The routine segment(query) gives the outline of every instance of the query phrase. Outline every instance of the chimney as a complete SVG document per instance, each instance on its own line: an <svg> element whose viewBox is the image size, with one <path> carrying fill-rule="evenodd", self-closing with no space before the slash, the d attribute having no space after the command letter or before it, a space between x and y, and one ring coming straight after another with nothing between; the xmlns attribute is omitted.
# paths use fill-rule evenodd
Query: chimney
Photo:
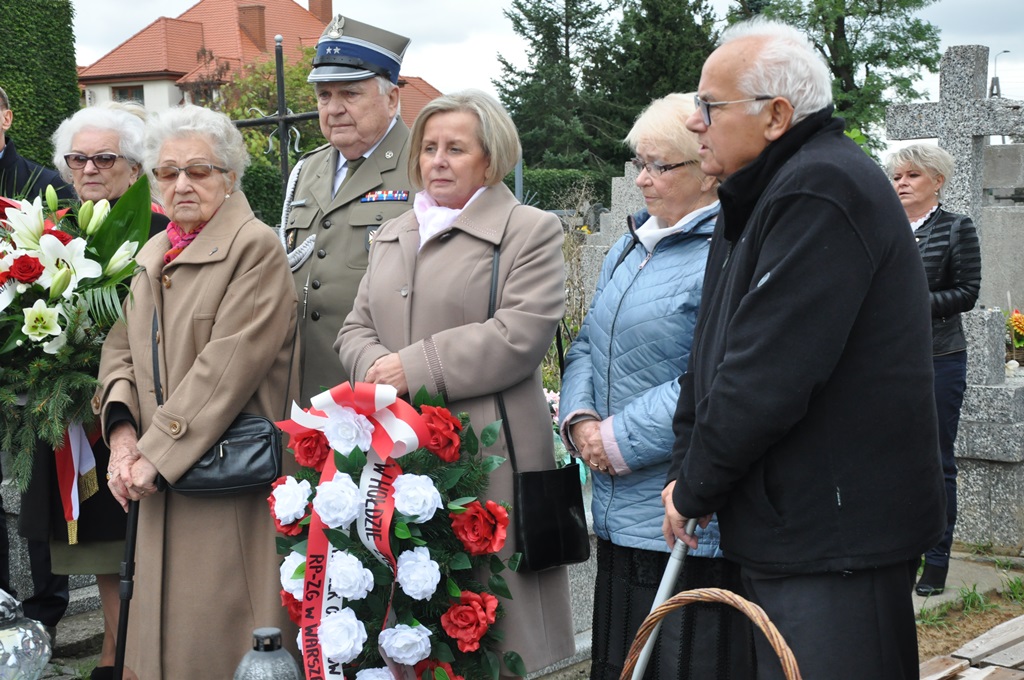
<svg viewBox="0 0 1024 680"><path fill-rule="evenodd" d="M241 29L257 47L261 52L267 52L266 41L265 14L265 7L262 5L241 5L238 7L239 25Z"/></svg>
<svg viewBox="0 0 1024 680"><path fill-rule="evenodd" d="M325 26L330 23L334 16L333 9L333 0L309 0L309 12L314 16Z"/></svg>

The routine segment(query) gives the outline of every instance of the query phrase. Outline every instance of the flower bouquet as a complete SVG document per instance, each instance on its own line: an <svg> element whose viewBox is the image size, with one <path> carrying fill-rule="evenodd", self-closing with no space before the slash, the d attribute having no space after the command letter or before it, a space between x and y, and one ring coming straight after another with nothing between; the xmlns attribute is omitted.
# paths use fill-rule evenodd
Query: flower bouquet
<svg viewBox="0 0 1024 680"><path fill-rule="evenodd" d="M526 675L521 656L509 650L500 660L495 649L503 636L492 626L504 613L499 598L512 599L501 571L518 568L519 554L503 561L497 554L505 545L509 508L484 498L490 475L505 459L480 453L498 440L500 421L490 424L477 435L465 414L457 418L421 388L412 405L398 399L390 385L345 384L314 397L308 410L293 406L292 419L278 424L290 437L290 446L302 468L299 474L278 479L268 500L278 531L278 552L285 556L281 565L282 603L300 629L299 643L307 676L377 680L397 678L440 680L497 679L502 665L514 675Z"/></svg>
<svg viewBox="0 0 1024 680"><path fill-rule="evenodd" d="M11 475L21 491L28 487L37 438L56 449L82 448L69 442L69 430L88 426L93 419L90 403L96 388L101 345L109 328L121 316L121 301L135 267L134 256L139 246L148 239L150 224L150 196L148 182L143 176L112 207L105 201L60 208L53 187L47 187L46 200L20 201L0 198L0 406L0 448L13 454Z"/></svg>

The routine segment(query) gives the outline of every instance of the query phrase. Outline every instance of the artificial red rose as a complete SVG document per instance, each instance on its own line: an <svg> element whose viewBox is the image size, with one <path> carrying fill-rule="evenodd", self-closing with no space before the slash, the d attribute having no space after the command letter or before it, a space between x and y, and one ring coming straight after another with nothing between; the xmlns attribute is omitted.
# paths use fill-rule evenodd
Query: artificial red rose
<svg viewBox="0 0 1024 680"><path fill-rule="evenodd" d="M15 259L12 263L9 270L9 275L20 282L28 284L35 282L41 275L45 268L37 258L29 255L22 255Z"/></svg>
<svg viewBox="0 0 1024 680"><path fill-rule="evenodd" d="M302 603L288 592L282 589L281 594L281 602L282 606L286 607L289 617L297 626L301 625L302 608Z"/></svg>
<svg viewBox="0 0 1024 680"><path fill-rule="evenodd" d="M0 272L0 286L1 286L7 282L10 276L8 272Z"/></svg>
<svg viewBox="0 0 1024 680"><path fill-rule="evenodd" d="M462 428L461 421L452 415L447 408L424 405L420 408L431 437L425 446L430 451L446 462L455 462L459 460L461 440L458 433Z"/></svg>
<svg viewBox="0 0 1024 680"><path fill-rule="evenodd" d="M465 680L463 676L457 675L449 663L430 659L426 659L414 665L414 672L417 679L423 678L425 673L427 673L426 679L430 680L434 680L434 669L441 668L447 673L450 680Z"/></svg>
<svg viewBox="0 0 1024 680"><path fill-rule="evenodd" d="M44 235L48 234L57 238L62 244L66 245L73 240L73 236L63 231L53 228L44 228Z"/></svg>
<svg viewBox="0 0 1024 680"><path fill-rule="evenodd" d="M453 531L470 554L476 556L499 552L505 543L509 521L508 513L503 507L493 501L487 501L483 507L478 500L466 505L465 513L449 513L452 524Z"/></svg>
<svg viewBox="0 0 1024 680"><path fill-rule="evenodd" d="M301 523L301 519L286 525L281 523L276 514L276 499L272 492L267 499L268 504L270 508L270 512L274 522L276 531L287 536L295 536L303 532L304 527ZM282 476L275 481L272 485L272 491L281 485L286 483L288 477Z"/></svg>
<svg viewBox="0 0 1024 680"><path fill-rule="evenodd" d="M449 636L457 641L460 651L466 653L475 651L479 649L479 641L496 619L497 599L488 593L478 593L462 590L459 603L451 606L448 611L441 616L442 627Z"/></svg>
<svg viewBox="0 0 1024 680"><path fill-rule="evenodd" d="M332 450L328 440L324 433L318 430L311 430L304 433L291 435L290 444L294 452L296 460L300 465L313 468L318 472L322 472L326 461Z"/></svg>

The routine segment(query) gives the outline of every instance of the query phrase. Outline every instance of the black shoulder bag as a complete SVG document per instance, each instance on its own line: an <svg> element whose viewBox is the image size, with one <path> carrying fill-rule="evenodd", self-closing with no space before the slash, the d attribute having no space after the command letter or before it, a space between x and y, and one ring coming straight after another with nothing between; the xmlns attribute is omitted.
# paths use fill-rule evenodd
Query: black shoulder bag
<svg viewBox="0 0 1024 680"><path fill-rule="evenodd" d="M508 458L513 470L516 547L522 555L522 565L526 570L537 571L587 561L590 555L590 544L584 508L578 465L575 461L563 468L538 471L519 472L517 467L511 430L502 392L495 395L508 451ZM495 245L488 317L493 317L496 306L498 280L499 246Z"/></svg>
<svg viewBox="0 0 1024 680"><path fill-rule="evenodd" d="M259 415L240 413L214 445L183 475L172 484L161 476L157 476L157 489L173 491L187 496L212 497L239 494L267 488L282 474L282 434L273 421ZM153 372L157 405L163 405L157 341L158 324L157 315L154 308L152 341ZM293 334L292 356L290 360L286 393L286 412L296 338Z"/></svg>

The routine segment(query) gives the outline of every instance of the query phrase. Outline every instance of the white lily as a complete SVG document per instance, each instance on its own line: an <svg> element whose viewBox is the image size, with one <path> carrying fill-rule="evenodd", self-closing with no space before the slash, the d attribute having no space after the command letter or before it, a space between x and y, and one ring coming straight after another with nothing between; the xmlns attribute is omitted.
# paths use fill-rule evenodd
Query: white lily
<svg viewBox="0 0 1024 680"><path fill-rule="evenodd" d="M98 230L109 213L111 208L107 199L102 199L95 204L88 224L85 228L86 235L93 236Z"/></svg>
<svg viewBox="0 0 1024 680"><path fill-rule="evenodd" d="M8 209L6 213L6 220L11 229L13 239L18 248L26 250L38 250L45 227L44 212L41 197L37 196L33 202L25 201L20 201L21 210Z"/></svg>
<svg viewBox="0 0 1024 680"><path fill-rule="evenodd" d="M112 276L118 273L131 262L135 255L138 248L138 242L133 241L129 241L122 244L112 256L103 271L104 276Z"/></svg>
<svg viewBox="0 0 1024 680"><path fill-rule="evenodd" d="M71 298L79 282L84 279L99 277L103 271L101 265L85 256L86 242L81 238L75 238L66 245L53 235L47 234L39 239L40 260L45 269L38 282L45 287L49 288L55 275L62 269L69 269L71 273L71 280L62 295L66 300Z"/></svg>
<svg viewBox="0 0 1024 680"><path fill-rule="evenodd" d="M37 300L33 306L23 310L25 321L22 330L32 341L38 342L49 336L58 336L63 332L58 322L59 308L49 308L43 300Z"/></svg>

